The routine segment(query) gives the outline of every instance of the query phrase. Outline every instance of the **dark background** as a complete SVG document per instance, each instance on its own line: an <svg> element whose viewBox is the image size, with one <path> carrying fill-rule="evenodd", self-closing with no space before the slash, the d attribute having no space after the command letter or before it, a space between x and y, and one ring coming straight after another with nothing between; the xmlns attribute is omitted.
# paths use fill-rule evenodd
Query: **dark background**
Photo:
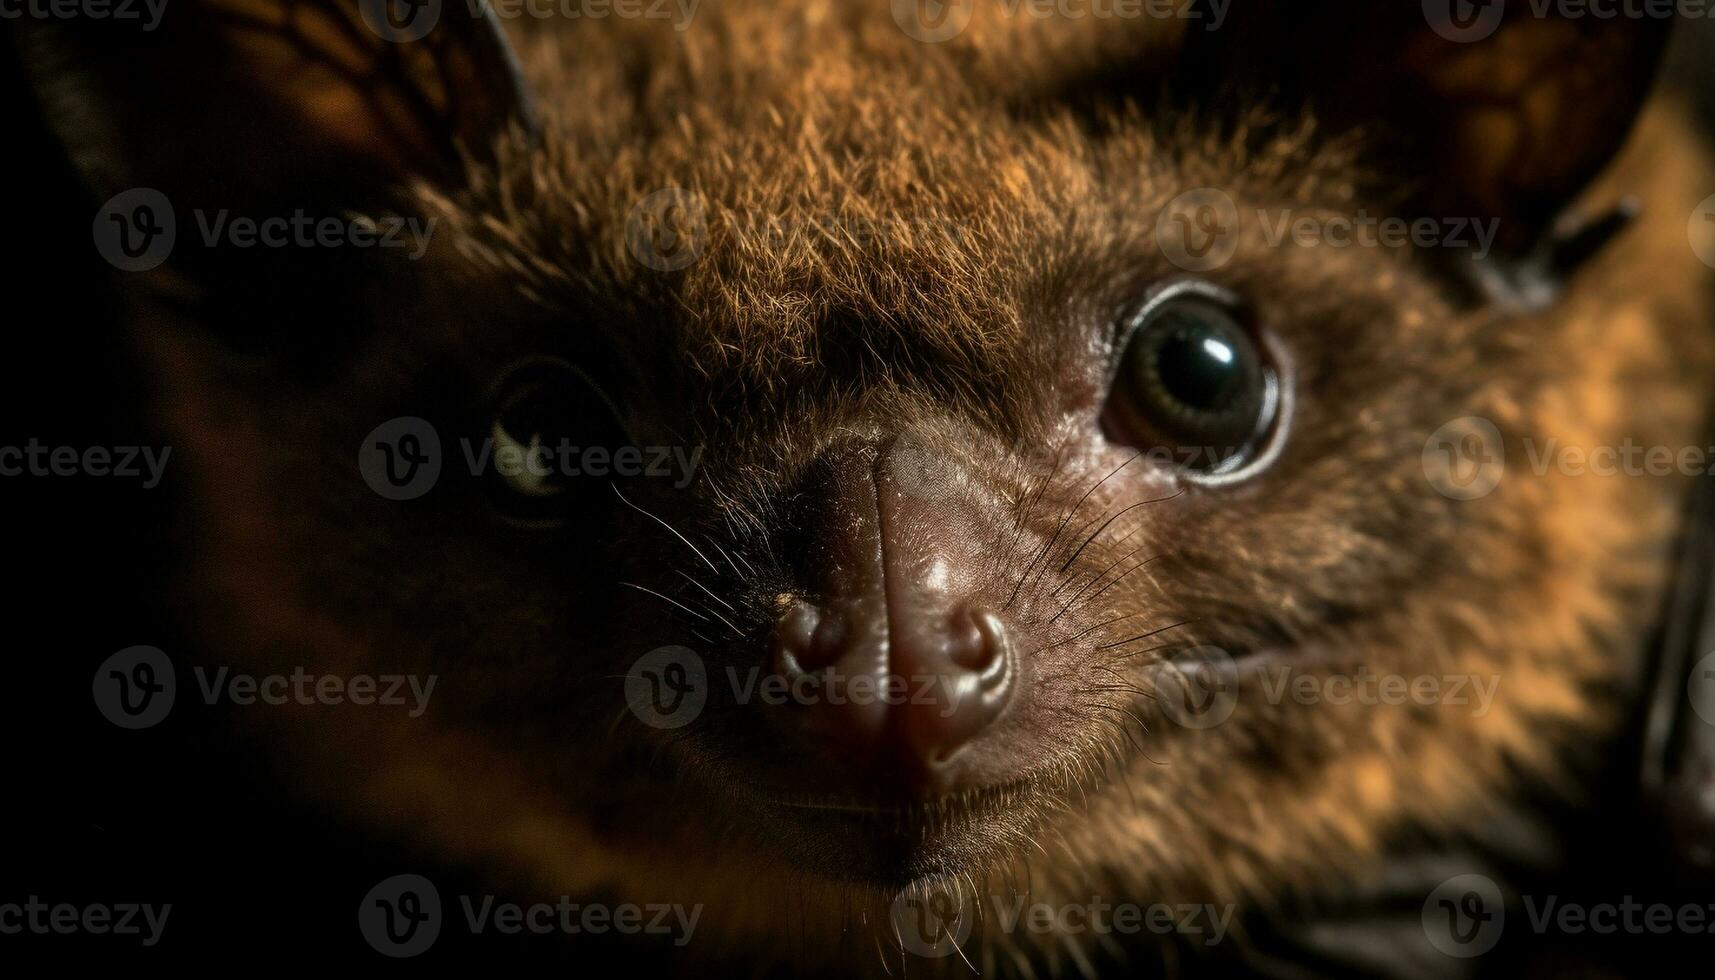
<svg viewBox="0 0 1715 980"><path fill-rule="evenodd" d="M355 930L355 910L369 886L398 871L431 873L445 895L484 887L348 827L335 826L279 797L267 755L235 739L218 709L182 696L166 722L142 732L121 731L98 715L90 694L94 666L120 648L146 643L172 651L194 645L162 614L156 596L179 542L171 479L146 492L137 481L108 478L0 478L6 582L0 589L5 625L0 640L0 744L6 762L0 792L0 901L173 903L160 947L141 950L136 937L35 935L0 936L0 968L91 958L144 965L195 961L223 965L384 964ZM25 90L6 30L0 30L0 112L7 148L0 155L5 220L0 247L7 310L0 389L0 445L168 445L143 413L147 384L116 324L110 269L91 246L95 206L75 181ZM1570 863L1539 885L1570 900L1683 895L1700 902L1715 901L1715 890L1696 885L1683 892L1669 882L1652 826L1632 809L1628 766L1619 751L1602 811L1559 814ZM1662 970L1678 946L1706 973L1712 936L1560 943L1571 961L1592 955L1617 970ZM1672 75L1700 98L1715 133L1715 27L1699 25L1681 37ZM504 953L560 966L589 965L586 950L511 938ZM480 952L447 928L429 960L474 959ZM1506 946L1484 964L1510 973Z"/></svg>

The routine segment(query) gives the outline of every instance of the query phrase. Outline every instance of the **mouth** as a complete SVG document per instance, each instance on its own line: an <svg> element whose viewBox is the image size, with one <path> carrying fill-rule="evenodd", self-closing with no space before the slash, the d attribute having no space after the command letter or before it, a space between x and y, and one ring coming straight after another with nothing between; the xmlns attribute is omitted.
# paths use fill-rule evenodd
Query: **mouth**
<svg viewBox="0 0 1715 980"><path fill-rule="evenodd" d="M769 792L752 785L738 791L754 815L758 837L801 868L826 878L877 887L900 888L925 879L966 874L1005 862L1029 848L1046 815L1057 808L1053 777L1042 774L922 800L909 801L822 794Z"/></svg>

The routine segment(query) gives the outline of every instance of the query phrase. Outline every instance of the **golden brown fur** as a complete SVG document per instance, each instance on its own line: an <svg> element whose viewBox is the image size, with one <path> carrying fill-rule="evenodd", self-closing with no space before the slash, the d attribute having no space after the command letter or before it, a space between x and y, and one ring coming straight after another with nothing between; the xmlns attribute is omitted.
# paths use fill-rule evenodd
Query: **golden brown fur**
<svg viewBox="0 0 1715 980"><path fill-rule="evenodd" d="M727 755L694 742L667 749L624 715L615 677L640 653L686 634L605 580L657 573L682 559L660 533L622 510L573 539L514 542L460 503L392 504L357 481L350 451L374 424L434 403L427 378L474 388L521 350L609 351L642 442L708 446L695 501L648 499L762 564L781 500L814 453L839 434L893 424L923 433L1021 507L1044 480L1071 500L1126 457L1101 453L1051 469L1077 405L1099 395L1102 332L1144 285L1178 274L1155 245L1156 215L1181 190L1216 185L1241 205L1329 214L1406 207L1397 187L1359 162L1362 135L1328 134L1313 118L1262 106L1236 120L1171 107L1147 92L1089 107L1059 97L1150 52L1170 59L1178 27L1112 31L985 21L944 46L911 42L876 3L705 4L691 30L592 22L514 30L544 121L539 147L513 132L468 188L416 185L417 202L443 222L427 260L399 287L363 300L373 332L329 379L287 387L210 339L146 317L137 334L157 372L160 409L192 479L194 575L183 599L218 657L336 671L403 669L439 672L444 701L420 720L357 712L268 718L310 790L339 812L535 894L596 893L707 905L695 955L862 969L896 957L884 928L890 891L802 872L770 847ZM1714 349L1707 270L1686 246L1684 218L1709 191L1710 161L1672 103L1653 103L1620 159L1582 199L1588 212L1638 194L1643 216L1574 278L1555 307L1533 314L1462 303L1429 260L1388 250L1272 247L1250 221L1234 260L1210 276L1260 306L1298 366L1299 412L1285 458L1251 485L1179 498L1136 518L1167 556L1109 596L1108 612L1155 625L1192 620L1186 640L1272 653L1309 671L1498 677L1494 708L1268 705L1250 678L1231 722L1202 733L1177 728L1143 699L1101 696L1138 716L1117 733L1107 712L1067 710L1060 751L996 836L951 844L938 863L974 891L1030 886L1034 899L1276 904L1288 896L1338 891L1374 873L1400 839L1449 837L1514 817L1526 786L1570 796L1636 690L1640 636L1655 610L1684 480L1531 473L1523 443L1700 445ZM1419 462L1427 436L1466 414L1490 418L1506 436L1509 468L1495 494L1463 503L1435 493ZM655 272L628 255L624 222L640 198L679 186L706 209L704 256L682 272ZM1145 684L1144 666L1076 643L1060 650L1068 688L1105 666ZM1008 575L1053 531L1059 508L1045 508L991 574ZM764 574L728 594L761 622L787 577ZM971 947L981 969L1030 937L991 935ZM1098 541L1070 574L1107 567L1132 547ZM1139 498L1137 487L1107 486L1088 505L1105 513ZM1051 576L1026 608L1051 612ZM555 562L599 565L586 581Z"/></svg>

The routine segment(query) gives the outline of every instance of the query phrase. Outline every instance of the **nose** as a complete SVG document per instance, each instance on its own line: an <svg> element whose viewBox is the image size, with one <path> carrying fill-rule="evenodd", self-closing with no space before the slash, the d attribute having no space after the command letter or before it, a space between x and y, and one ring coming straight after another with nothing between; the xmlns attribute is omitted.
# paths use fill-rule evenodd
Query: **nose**
<svg viewBox="0 0 1715 980"><path fill-rule="evenodd" d="M1006 621L986 592L985 546L997 537L992 508L967 472L903 435L885 444L849 446L824 455L806 484L807 518L806 573L813 583L812 595L793 600L778 618L772 640L776 671L796 685L808 681L815 697L806 699L796 723L801 734L822 735L824 743L866 767L898 765L905 776L949 789L954 758L997 721L1014 695L1021 666Z"/></svg>

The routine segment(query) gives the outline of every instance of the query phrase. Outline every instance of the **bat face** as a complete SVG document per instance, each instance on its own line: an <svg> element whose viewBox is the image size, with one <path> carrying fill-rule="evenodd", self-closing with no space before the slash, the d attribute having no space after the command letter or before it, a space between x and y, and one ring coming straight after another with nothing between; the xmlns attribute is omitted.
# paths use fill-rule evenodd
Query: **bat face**
<svg viewBox="0 0 1715 980"><path fill-rule="evenodd" d="M1382 89L1432 105L1416 153L1315 105L1333 81L1274 51L1285 102L1232 114L1202 74L1245 62L1276 25L1236 23L1225 47L1158 29L1131 38L1037 37L979 19L962 40L925 44L878 11L768 4L714 9L681 38L621 25L518 26L519 77L480 28L445 26L428 62L463 85L426 86L408 53L397 91L428 91L434 121L473 151L466 167L428 168L441 135L384 86L364 110L257 25L223 33L217 65L262 65L258 133L281 118L336 145L289 176L264 141L205 182L193 160L133 161L187 215L325 199L416 220L412 249L266 255L192 246L181 258L194 302L171 307L140 283L136 333L188 474L195 522L182 602L213 648L332 674L401 671L437 678L433 709L413 719L357 713L271 721L314 793L457 860L481 862L550 886L703 895L733 936L763 927L755 883L788 883L806 896L983 887L1028 866L1049 894L1098 883L1149 899L1238 901L1358 874L1397 834L1442 832L1505 806L1509 778L1554 779L1567 752L1610 725L1680 491L1674 481L1577 481L1527 465L1527 444L1692 440L1709 344L1690 329L1703 300L1675 220L1695 201L1671 118L1646 120L1619 173L1656 172L1649 186L1595 185L1580 213L1600 215L1625 191L1647 195L1645 218L1585 265L1562 267L1568 235L1547 222L1615 151L1643 91L1614 95L1616 124L1556 147L1558 166L1535 174L1528 128L1506 129L1516 163L1496 175L1470 137L1500 124L1450 110L1445 79L1415 65L1428 28L1379 27L1405 55L1379 54L1320 24L1341 57L1399 61ZM1556 34L1524 21L1507 53L1585 50L1647 77L1650 39ZM834 932L850 907L810 897L803 917ZM1520 112L1584 101L1590 93L1529 90Z"/></svg>

